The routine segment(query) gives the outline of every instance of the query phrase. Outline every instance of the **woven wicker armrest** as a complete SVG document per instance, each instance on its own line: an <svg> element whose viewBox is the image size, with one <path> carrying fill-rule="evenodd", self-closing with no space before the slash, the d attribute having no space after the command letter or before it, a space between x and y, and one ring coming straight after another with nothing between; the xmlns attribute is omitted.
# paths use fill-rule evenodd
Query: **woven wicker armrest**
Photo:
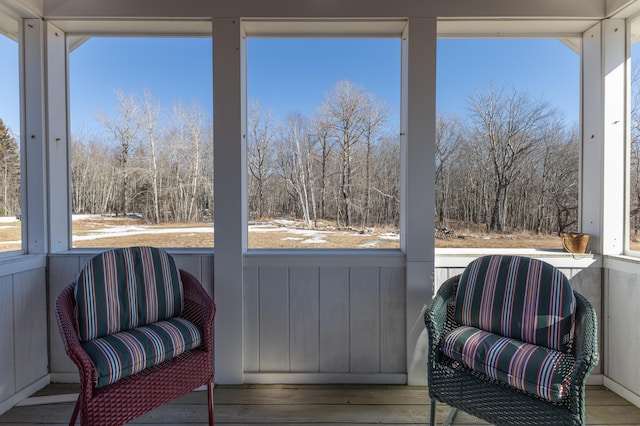
<svg viewBox="0 0 640 426"><path fill-rule="evenodd" d="M439 343L445 332L445 326L447 322L447 316L449 308L455 296L458 283L460 279L461 275L457 275L444 282L435 296L430 305L425 312L425 323L428 333L430 350L433 355L437 355Z"/></svg>
<svg viewBox="0 0 640 426"><path fill-rule="evenodd" d="M581 294L574 292L576 299L576 306L574 340L574 348L576 363L571 376L571 394L583 394L587 376L599 361L597 316L594 308Z"/></svg>
<svg viewBox="0 0 640 426"><path fill-rule="evenodd" d="M210 348L212 337L212 323L215 313L216 308L212 300L194 276L184 270L180 270L181 278L183 284L184 294L184 307L181 316L199 326L203 333L205 346Z"/></svg>
<svg viewBox="0 0 640 426"><path fill-rule="evenodd" d="M90 384L94 382L95 371L91 359L81 345L78 337L74 319L74 308L75 304L74 291L74 285L73 283L66 286L56 299L56 316L62 340L67 354L79 369L82 384L88 384L88 386L83 386L83 392L90 393L91 389ZM86 381L84 378L90 378Z"/></svg>

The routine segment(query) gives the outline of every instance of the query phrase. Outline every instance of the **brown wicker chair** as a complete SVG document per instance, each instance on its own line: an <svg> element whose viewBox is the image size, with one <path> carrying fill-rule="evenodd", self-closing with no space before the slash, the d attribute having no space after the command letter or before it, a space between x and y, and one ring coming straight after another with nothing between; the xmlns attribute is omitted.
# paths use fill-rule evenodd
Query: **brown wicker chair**
<svg viewBox="0 0 640 426"><path fill-rule="evenodd" d="M213 382L214 376L213 363L212 325L215 312L215 305L195 277L185 271L176 269L179 273L184 295L180 317L196 325L202 334L202 344L173 358L152 366L107 385L97 386L98 374L94 362L84 348L78 330L78 307L76 302L75 283L69 285L61 292L56 302L56 313L59 327L66 352L79 369L81 389L69 425L74 425L79 414L83 425L121 425L145 413L201 386L206 385L208 392L208 411L209 425L214 425L213 408Z"/></svg>
<svg viewBox="0 0 640 426"><path fill-rule="evenodd" d="M598 362L597 321L594 309L584 297L571 289L568 279L559 271L547 263L517 256L486 256L471 263L462 274L451 278L442 285L425 314L425 321L429 337L428 370L428 382L431 401L431 425L435 425L435 402L439 401L454 407L445 423L450 425L459 409L496 425L583 425L585 421L585 385L590 372ZM485 365L500 356L499 351L508 346L520 348L521 353L544 346L543 350L560 360L547 369L532 369L528 377L496 373L500 364ZM535 313L534 321L528 321L537 334L533 339L545 339L553 327L566 320L566 326L559 327L556 335L562 337L559 349L548 349L549 345L534 341L525 349L527 339L532 340L530 335L516 342L512 335L505 337L496 332L496 327L488 331L486 327L464 324L469 318L472 322L484 314L485 323L503 321L499 326L511 333L527 327L519 325ZM540 377L551 377L551 367L557 384L555 391L545 380L545 389L556 398L541 397L534 387L519 388L519 384L537 377L539 387L543 385ZM549 287L562 296L552 296L554 301L569 302L569 316L556 316L559 310L552 314L541 302L549 302ZM502 347L495 343L489 349L478 342L489 334L496 336L494 342L510 342ZM524 371L528 361L516 356L506 359L514 364L521 363L518 372ZM519 298L518 293L537 293L532 288L540 289L537 297ZM501 305L520 311L505 321L507 310ZM451 349L462 347L461 341L470 346L459 352ZM528 307L525 311L521 309L523 300ZM482 309L481 304L492 307ZM503 285L507 281L514 285Z"/></svg>

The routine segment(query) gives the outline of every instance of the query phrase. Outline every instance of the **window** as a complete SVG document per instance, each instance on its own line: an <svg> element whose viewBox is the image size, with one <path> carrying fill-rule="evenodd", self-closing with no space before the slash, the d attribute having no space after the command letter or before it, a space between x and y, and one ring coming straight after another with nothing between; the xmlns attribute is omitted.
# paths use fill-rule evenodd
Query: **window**
<svg viewBox="0 0 640 426"><path fill-rule="evenodd" d="M436 247L511 248L562 249L559 232L577 231L578 219L580 55L558 39L439 39L437 49L436 222Z"/></svg>
<svg viewBox="0 0 640 426"><path fill-rule="evenodd" d="M0 132L0 252L17 251L22 249L21 192L20 125L19 74L19 59L18 44L15 40L0 33L0 57L3 61L0 70Z"/></svg>
<svg viewBox="0 0 640 426"><path fill-rule="evenodd" d="M85 41L69 54L73 247L106 247L136 245L149 245L161 247L213 247L213 161L212 96L212 38L93 37Z"/></svg>
<svg viewBox="0 0 640 426"><path fill-rule="evenodd" d="M247 131L247 157L249 208L248 248L257 248L399 248L400 190L400 38L293 38L248 38L247 44L248 108Z"/></svg>

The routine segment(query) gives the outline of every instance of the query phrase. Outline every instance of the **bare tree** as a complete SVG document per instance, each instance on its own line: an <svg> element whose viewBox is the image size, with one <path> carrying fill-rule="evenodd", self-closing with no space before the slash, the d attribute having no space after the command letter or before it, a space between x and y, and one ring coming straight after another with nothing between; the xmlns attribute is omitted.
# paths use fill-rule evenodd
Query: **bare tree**
<svg viewBox="0 0 640 426"><path fill-rule="evenodd" d="M319 170L320 176L318 177L320 197L319 203L320 217L326 218L327 191L326 187L330 172L329 167L330 156L333 154L333 148L336 141L331 136L334 131L333 125L330 119L330 113L326 107L326 102L316 113L313 118L313 123L315 142L318 147L319 151L316 157L319 164Z"/></svg>
<svg viewBox="0 0 640 426"><path fill-rule="evenodd" d="M452 115L447 117L439 115L436 119L436 129L435 170L435 177L437 220L440 228L446 228L447 208L447 202L449 197L451 166L450 162L453 158L460 141L459 125L459 121L457 117Z"/></svg>
<svg viewBox="0 0 640 426"><path fill-rule="evenodd" d="M119 182L120 189L119 194L119 200L114 207L117 216L120 212L125 216L129 210L129 194L128 187L129 183L128 168L129 156L139 138L139 107L136 98L134 94L125 94L122 90L118 89L115 94L118 101L117 114L114 118L110 118L103 112L99 113L98 119L106 128L110 136L113 137L119 146L118 165L121 175Z"/></svg>
<svg viewBox="0 0 640 426"><path fill-rule="evenodd" d="M249 132L247 146L247 163L250 174L254 181L257 189L250 194L257 198L255 202L257 210L257 217L261 218L265 216L265 197L266 185L272 174L272 167L270 163L272 157L274 133L275 132L271 110L263 111L258 101L252 101L249 107L248 121Z"/></svg>
<svg viewBox="0 0 640 426"><path fill-rule="evenodd" d="M631 103L630 126L631 135L629 161L630 189L630 225L636 238L640 227L640 69L635 62L631 76Z"/></svg>
<svg viewBox="0 0 640 426"><path fill-rule="evenodd" d="M362 219L362 230L369 224L371 209L371 194L372 192L371 171L373 159L373 150L378 144L383 135L383 131L390 114L388 109L384 102L377 100L372 94L368 94L366 101L366 108L363 119L363 133L362 137L366 147L365 162L365 174L364 179L365 183L364 194L364 201Z"/></svg>
<svg viewBox="0 0 640 426"><path fill-rule="evenodd" d="M153 219L156 223L160 223L159 202L159 179L157 143L158 138L157 131L157 123L160 107L154 100L151 91L146 87L143 92L143 101L142 110L140 116L140 126L144 135L144 140L149 152L148 156L150 169L149 172L151 179L151 186L153 197Z"/></svg>
<svg viewBox="0 0 640 426"><path fill-rule="evenodd" d="M469 136L491 171L494 187L493 207L491 211L489 227L490 231L503 231L505 223L508 189L521 172L523 163L527 161L529 154L539 146L544 136L544 132L553 116L553 111L547 104L530 100L527 95L518 93L514 90L508 95L492 86L487 94L478 94L470 98L471 110Z"/></svg>
<svg viewBox="0 0 640 426"><path fill-rule="evenodd" d="M115 179L113 163L117 153L114 148L105 143L81 132L71 136L71 146L72 212L77 213L105 213L109 210L113 200L113 191L115 183Z"/></svg>
<svg viewBox="0 0 640 426"><path fill-rule="evenodd" d="M355 86L350 81L338 81L325 100L326 107L329 112L333 126L333 135L340 149L340 180L339 184L342 206L340 210L344 219L344 227L351 227L352 212L353 174L353 157L355 148L362 140L365 129L368 99L363 89Z"/></svg>

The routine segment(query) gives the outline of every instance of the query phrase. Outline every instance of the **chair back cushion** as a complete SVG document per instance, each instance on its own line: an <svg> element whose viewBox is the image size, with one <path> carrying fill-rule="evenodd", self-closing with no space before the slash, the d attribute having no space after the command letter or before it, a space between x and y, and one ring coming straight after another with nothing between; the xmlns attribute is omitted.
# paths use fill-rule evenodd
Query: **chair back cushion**
<svg viewBox="0 0 640 426"><path fill-rule="evenodd" d="M549 264L539 260L526 257L493 255L479 258L469 264L461 276L456 294L455 317L458 323L522 341L567 353L571 346L576 302L569 280L561 271Z"/></svg>
<svg viewBox="0 0 640 426"><path fill-rule="evenodd" d="M106 251L92 258L81 271L76 282L75 295L77 306L77 318L78 334L82 342L178 316L182 310L183 290L179 272L172 257L161 249L149 247L132 247Z"/></svg>

